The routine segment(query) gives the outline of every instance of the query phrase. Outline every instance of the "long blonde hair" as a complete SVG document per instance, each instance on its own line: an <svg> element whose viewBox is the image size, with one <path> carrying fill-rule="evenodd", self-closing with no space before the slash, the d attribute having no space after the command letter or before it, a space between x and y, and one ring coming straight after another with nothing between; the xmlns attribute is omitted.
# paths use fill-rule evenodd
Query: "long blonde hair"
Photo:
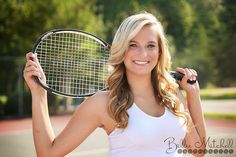
<svg viewBox="0 0 236 157"><path fill-rule="evenodd" d="M187 123L189 119L189 115L185 112L180 110L180 102L177 97L178 84L176 84L175 80L170 76L169 72L171 65L171 59L170 54L168 49L167 40L164 33L163 28L160 22L151 14L146 12L133 15L125 19L119 27L114 37L111 48L111 52L109 61L110 65L114 68L112 73L108 78L107 82L109 90L108 112L113 119L117 122L117 128L126 128L128 124L128 120L129 116L127 110L133 105L134 99L132 94L127 80L125 67L123 62L125 53L128 47L130 40L135 37L142 28L147 25L155 25L158 35L158 44L160 52L159 60L156 66L152 71L151 77L154 90L156 98L173 113L184 118Z"/></svg>

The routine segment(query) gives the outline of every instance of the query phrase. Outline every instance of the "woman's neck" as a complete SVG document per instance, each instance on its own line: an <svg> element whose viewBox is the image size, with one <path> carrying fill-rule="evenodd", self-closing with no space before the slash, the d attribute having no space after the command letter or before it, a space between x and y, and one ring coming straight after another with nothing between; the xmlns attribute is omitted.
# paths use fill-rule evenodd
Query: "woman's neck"
<svg viewBox="0 0 236 157"><path fill-rule="evenodd" d="M148 97L156 95L154 93L152 82L151 79L151 75L137 76L132 75L130 74L126 74L129 85L132 93L133 93L134 97L138 96L139 97Z"/></svg>

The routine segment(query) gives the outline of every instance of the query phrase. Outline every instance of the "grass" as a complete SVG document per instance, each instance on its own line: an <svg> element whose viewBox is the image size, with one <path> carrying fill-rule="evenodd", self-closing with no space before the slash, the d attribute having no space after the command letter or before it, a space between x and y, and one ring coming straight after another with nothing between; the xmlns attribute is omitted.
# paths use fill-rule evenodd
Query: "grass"
<svg viewBox="0 0 236 157"><path fill-rule="evenodd" d="M212 99L236 99L236 87L232 87L230 88L217 88L205 89L201 89L201 97L203 100Z"/></svg>
<svg viewBox="0 0 236 157"><path fill-rule="evenodd" d="M204 113L204 117L206 118L221 119L227 119L236 120L236 114L230 114L216 113Z"/></svg>

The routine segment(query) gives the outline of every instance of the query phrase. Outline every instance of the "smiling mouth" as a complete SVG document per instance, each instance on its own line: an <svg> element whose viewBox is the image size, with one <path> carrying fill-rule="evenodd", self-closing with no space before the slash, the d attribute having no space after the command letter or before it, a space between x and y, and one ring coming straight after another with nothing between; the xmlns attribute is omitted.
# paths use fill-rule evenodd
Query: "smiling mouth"
<svg viewBox="0 0 236 157"><path fill-rule="evenodd" d="M140 65L145 65L149 63L149 61L133 61L135 64Z"/></svg>

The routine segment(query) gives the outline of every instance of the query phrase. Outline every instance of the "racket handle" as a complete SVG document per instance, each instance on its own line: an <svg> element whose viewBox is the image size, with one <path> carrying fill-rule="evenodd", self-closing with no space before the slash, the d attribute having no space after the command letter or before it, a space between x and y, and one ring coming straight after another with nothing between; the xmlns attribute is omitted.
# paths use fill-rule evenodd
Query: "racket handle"
<svg viewBox="0 0 236 157"><path fill-rule="evenodd" d="M184 76L184 74L176 71L170 71L171 76L176 80L179 81L181 81ZM187 80L187 83L191 84L195 84L197 79L195 80Z"/></svg>

